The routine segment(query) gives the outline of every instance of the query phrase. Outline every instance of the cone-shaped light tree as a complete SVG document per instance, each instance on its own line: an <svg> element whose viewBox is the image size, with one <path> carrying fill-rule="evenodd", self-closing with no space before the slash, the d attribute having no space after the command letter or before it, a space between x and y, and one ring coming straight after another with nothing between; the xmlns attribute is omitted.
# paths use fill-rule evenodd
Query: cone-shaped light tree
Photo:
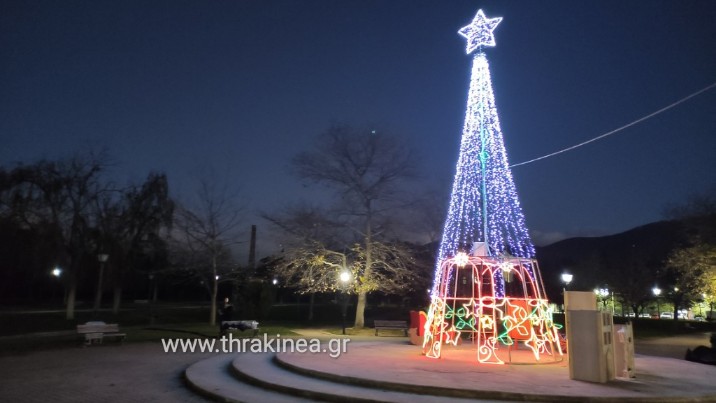
<svg viewBox="0 0 716 403"><path fill-rule="evenodd" d="M533 245L530 239L509 166L493 92L487 56L482 52L482 46L495 46L493 31L502 18L487 18L480 9L472 22L458 32L467 39L467 54L475 51L460 149L449 207L437 259L424 347L428 356L439 357L441 344L447 341L456 342L462 332L475 332L483 344L479 349L478 358L481 362L503 362L497 356L498 343L509 344L525 339L532 347L538 360L543 343L556 337L537 264ZM517 321L513 315L521 316Z"/></svg>

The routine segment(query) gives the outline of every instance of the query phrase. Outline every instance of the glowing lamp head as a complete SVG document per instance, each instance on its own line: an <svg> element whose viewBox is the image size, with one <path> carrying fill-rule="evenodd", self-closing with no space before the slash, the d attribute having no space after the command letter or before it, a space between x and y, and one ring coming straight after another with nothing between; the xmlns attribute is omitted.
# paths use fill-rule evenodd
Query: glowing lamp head
<svg viewBox="0 0 716 403"><path fill-rule="evenodd" d="M573 275L569 273L564 273L561 275L561 279L566 285L570 284L573 279Z"/></svg>
<svg viewBox="0 0 716 403"><path fill-rule="evenodd" d="M656 287L655 286L652 290L653 294L658 297L661 294L662 290L660 288Z"/></svg>
<svg viewBox="0 0 716 403"><path fill-rule="evenodd" d="M340 281L345 284L346 283L351 280L351 275L349 272L345 271L340 274Z"/></svg>
<svg viewBox="0 0 716 403"><path fill-rule="evenodd" d="M54 268L51 272L53 276L58 278L60 277L62 273L62 269L61 269L58 267Z"/></svg>
<svg viewBox="0 0 716 403"><path fill-rule="evenodd" d="M455 256L454 260L456 264L460 267L464 267L468 262L469 258L467 254L463 252L460 252Z"/></svg>

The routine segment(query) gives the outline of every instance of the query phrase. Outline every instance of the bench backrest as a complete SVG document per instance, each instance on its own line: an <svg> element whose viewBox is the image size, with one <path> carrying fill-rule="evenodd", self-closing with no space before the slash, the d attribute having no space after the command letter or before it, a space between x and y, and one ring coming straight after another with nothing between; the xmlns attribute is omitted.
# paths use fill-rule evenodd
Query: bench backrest
<svg viewBox="0 0 716 403"><path fill-rule="evenodd" d="M79 334L92 333L106 333L119 332L118 324L93 323L88 323L83 325L77 325L77 331Z"/></svg>

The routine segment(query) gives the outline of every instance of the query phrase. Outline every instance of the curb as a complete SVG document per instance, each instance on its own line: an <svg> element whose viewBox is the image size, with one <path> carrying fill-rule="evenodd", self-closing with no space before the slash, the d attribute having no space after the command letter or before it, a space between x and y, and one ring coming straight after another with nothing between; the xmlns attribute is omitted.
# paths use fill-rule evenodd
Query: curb
<svg viewBox="0 0 716 403"><path fill-rule="evenodd" d="M469 390L393 382L339 375L301 367L282 360L278 355L274 355L272 361L278 366L295 373L332 382L375 389L389 390L399 392L444 397L517 401L544 402L611 402L617 400L621 402L644 402L657 403L680 402L697 402L716 401L716 395L712 395L681 397L677 396L669 397L654 396L644 397L606 397L538 394L484 390Z"/></svg>

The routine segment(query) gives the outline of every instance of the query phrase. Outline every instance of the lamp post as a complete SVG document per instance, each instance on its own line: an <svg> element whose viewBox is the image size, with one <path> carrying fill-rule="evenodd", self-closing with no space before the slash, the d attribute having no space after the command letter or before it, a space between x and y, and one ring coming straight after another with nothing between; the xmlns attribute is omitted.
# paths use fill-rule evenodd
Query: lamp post
<svg viewBox="0 0 716 403"><path fill-rule="evenodd" d="M660 306L659 297L662 291L658 286L656 286L652 288L652 291L655 297L656 297L657 305L657 317L660 318Z"/></svg>
<svg viewBox="0 0 716 403"><path fill-rule="evenodd" d="M273 287L272 290L274 292L273 301L278 303L282 303L282 298L279 285L279 281L277 278L273 278L271 283Z"/></svg>
<svg viewBox="0 0 716 403"><path fill-rule="evenodd" d="M100 307L102 295L103 273L105 264L109 258L108 254L101 253L96 256L100 264L98 279L97 288L96 292L94 305L93 310L95 315L96 315Z"/></svg>
<svg viewBox="0 0 716 403"><path fill-rule="evenodd" d="M62 269L58 266L57 266L51 271L51 275L59 282L62 274ZM53 301L55 296L55 291L56 287L53 287L52 297ZM64 296L63 298L63 305L64 303Z"/></svg>
<svg viewBox="0 0 716 403"><path fill-rule="evenodd" d="M351 279L351 274L347 271L343 271L340 275L340 279L342 294L342 304L341 308L342 326L342 334L345 335L346 325L347 301L348 301L347 288L348 283Z"/></svg>
<svg viewBox="0 0 716 403"><path fill-rule="evenodd" d="M569 273L565 272L561 274L561 279L564 284L563 291L564 312L565 310L566 312L566 292L568 289L569 285L573 279L573 275Z"/></svg>

